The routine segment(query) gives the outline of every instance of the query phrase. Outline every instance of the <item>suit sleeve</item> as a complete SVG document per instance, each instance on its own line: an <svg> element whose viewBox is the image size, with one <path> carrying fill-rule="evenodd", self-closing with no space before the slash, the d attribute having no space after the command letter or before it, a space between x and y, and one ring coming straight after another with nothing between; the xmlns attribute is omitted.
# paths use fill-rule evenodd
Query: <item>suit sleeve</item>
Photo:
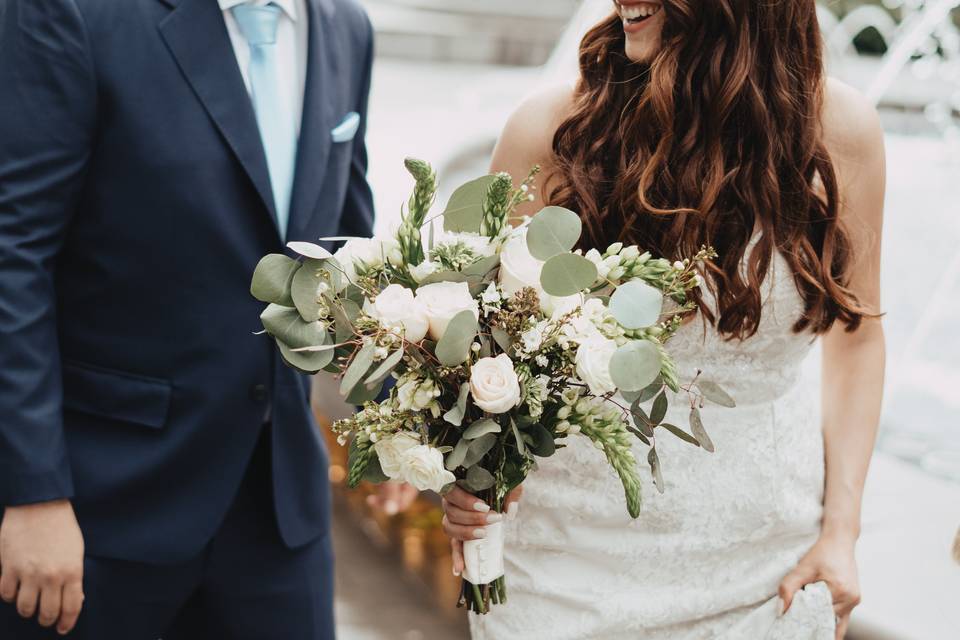
<svg viewBox="0 0 960 640"><path fill-rule="evenodd" d="M374 209L372 193L366 176L368 163L366 144L365 140L374 48L373 43L373 28L364 15L364 23L367 34L363 73L357 109L360 119L360 124L356 136L350 173L350 178L338 233L344 236L371 237L373 233Z"/></svg>
<svg viewBox="0 0 960 640"><path fill-rule="evenodd" d="M97 94L89 45L83 20L73 0L3 0L0 4L0 260L0 506L12 506L72 497L73 489L63 429L62 382L57 326L54 268L80 194L92 144Z"/></svg>

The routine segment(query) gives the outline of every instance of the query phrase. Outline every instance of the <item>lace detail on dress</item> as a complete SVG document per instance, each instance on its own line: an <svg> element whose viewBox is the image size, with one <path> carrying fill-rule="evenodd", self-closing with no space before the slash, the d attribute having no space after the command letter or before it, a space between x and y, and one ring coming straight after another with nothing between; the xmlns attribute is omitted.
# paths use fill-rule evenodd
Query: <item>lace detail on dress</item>
<svg viewBox="0 0 960 640"><path fill-rule="evenodd" d="M691 380L697 369L726 388L738 400L736 410L707 406L702 417L717 449L713 455L667 435L656 442L667 490L661 496L649 481L640 518L634 521L627 514L621 486L599 452L584 438L573 438L528 479L518 518L507 526L507 570L508 602L487 615L470 617L475 640L538 639L708 639L833 640L831 601L814 589L779 622L767 613L780 581L818 536L823 487L823 453L819 419L810 401L814 388L800 376L801 366L813 342L811 334L794 334L793 325L802 312L802 302L784 259L777 254L765 286L763 314L757 334L746 341L728 341L696 322L682 328L668 346L679 367L681 380ZM667 421L687 425L683 402L676 402ZM647 447L638 441L634 444L638 460L646 460Z"/></svg>

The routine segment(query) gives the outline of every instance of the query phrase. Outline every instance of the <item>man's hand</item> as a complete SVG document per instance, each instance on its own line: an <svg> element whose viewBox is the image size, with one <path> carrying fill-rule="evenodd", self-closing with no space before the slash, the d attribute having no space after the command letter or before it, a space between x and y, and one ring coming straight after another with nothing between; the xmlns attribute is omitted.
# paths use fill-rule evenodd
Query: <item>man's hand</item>
<svg viewBox="0 0 960 640"><path fill-rule="evenodd" d="M0 596L7 603L15 603L19 614L27 619L37 615L39 624L45 627L56 625L58 633L65 634L72 630L79 616L84 598L82 581L83 575L84 541L71 504L65 500L51 502L6 508L0 528Z"/></svg>

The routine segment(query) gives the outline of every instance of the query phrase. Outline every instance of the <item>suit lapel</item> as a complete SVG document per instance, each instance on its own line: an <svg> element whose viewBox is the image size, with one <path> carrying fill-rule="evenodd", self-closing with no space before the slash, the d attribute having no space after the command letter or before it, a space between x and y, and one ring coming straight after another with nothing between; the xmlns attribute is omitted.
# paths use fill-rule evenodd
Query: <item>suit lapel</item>
<svg viewBox="0 0 960 640"><path fill-rule="evenodd" d="M332 142L331 133L336 117L337 38L332 21L334 6L330 0L306 0L309 18L308 60L306 74L304 102L288 234L291 239L298 238L297 232L304 228L309 222L322 190Z"/></svg>
<svg viewBox="0 0 960 640"><path fill-rule="evenodd" d="M174 9L159 25L160 32L185 77L255 187L276 228L277 224L274 200L265 156L253 107L235 59L235 55L218 3L213 0L164 0Z"/></svg>

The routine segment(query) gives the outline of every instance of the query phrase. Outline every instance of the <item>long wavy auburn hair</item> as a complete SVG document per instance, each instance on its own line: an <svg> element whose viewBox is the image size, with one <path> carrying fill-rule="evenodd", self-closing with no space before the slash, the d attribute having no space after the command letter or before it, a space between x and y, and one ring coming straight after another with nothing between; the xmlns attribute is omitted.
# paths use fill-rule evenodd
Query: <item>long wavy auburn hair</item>
<svg viewBox="0 0 960 640"><path fill-rule="evenodd" d="M585 226L583 242L600 247L619 239L673 259L694 255L703 244L715 247L720 257L709 268L708 284L716 299L715 310L699 301L702 314L726 337L744 339L757 332L761 315L761 288L776 250L786 258L804 302L804 312L793 331L824 333L839 319L853 332L865 314L848 285L852 257L849 233L838 217L839 199L835 169L823 142L821 124L824 84L821 36L813 0L663 0L664 22L661 50L649 64L633 64L625 55L625 36L619 16L615 13L588 32L580 47L580 76L571 113L553 139L554 163L544 190L547 202L580 212ZM755 234L759 236L754 249L746 254Z"/></svg>

